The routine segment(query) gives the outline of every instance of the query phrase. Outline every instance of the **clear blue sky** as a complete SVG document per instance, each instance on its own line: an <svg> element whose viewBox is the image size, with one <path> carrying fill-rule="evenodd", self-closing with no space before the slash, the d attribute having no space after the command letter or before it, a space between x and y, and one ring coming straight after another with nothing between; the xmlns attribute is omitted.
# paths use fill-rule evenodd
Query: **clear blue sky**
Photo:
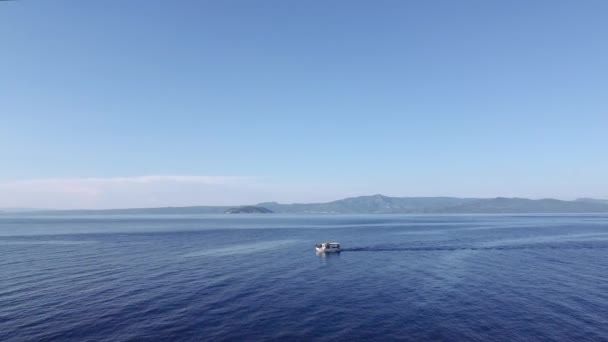
<svg viewBox="0 0 608 342"><path fill-rule="evenodd" d="M283 202L329 200L346 196L380 193L399 196L502 196L574 198L583 196L608 197L608 1L213 1L0 1L0 207L21 206L69 207L116 207L158 205L220 204L275 200Z"/></svg>

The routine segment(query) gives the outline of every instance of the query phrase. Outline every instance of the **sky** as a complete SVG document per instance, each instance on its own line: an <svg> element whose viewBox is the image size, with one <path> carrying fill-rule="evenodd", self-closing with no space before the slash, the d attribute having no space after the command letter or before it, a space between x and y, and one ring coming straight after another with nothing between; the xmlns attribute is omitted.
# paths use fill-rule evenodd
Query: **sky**
<svg viewBox="0 0 608 342"><path fill-rule="evenodd" d="M203 205L231 205L275 201L287 203L327 201L359 195L559 198L608 197L608 2L602 0L574 1L479 1L231 0L223 1L77 0L29 1L0 1L0 207L25 207L65 209Z"/></svg>

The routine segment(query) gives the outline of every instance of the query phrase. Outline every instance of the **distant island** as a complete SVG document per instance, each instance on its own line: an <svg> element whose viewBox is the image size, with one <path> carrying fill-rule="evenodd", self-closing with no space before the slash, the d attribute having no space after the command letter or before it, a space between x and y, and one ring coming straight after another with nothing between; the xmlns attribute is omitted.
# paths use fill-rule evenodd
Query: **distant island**
<svg viewBox="0 0 608 342"><path fill-rule="evenodd" d="M54 215L80 215L93 214L102 215L123 214L127 215L138 214L192 214L259 213L319 214L512 214L535 213L608 213L608 200L585 198L569 201L553 199L545 199L507 198L503 197L489 198L426 197L391 197L378 194L377 195L352 197L324 203L305 203L283 204L275 202L268 202L251 205L229 206L200 206L94 210L46 210L17 213L0 212L0 215L14 215L18 214L31 215L39 214Z"/></svg>
<svg viewBox="0 0 608 342"><path fill-rule="evenodd" d="M248 214L261 213L265 214L268 213L272 213L274 212L266 208L257 206L240 206L242 207L237 207L228 209L223 213L230 214Z"/></svg>
<svg viewBox="0 0 608 342"><path fill-rule="evenodd" d="M353 197L325 203L291 204L281 204L274 202L260 203L259 205L279 213L307 213L380 214L477 214L560 213L608 213L608 201L584 198L572 201L568 201L552 199L540 199L536 200L521 198L507 198L503 197L489 198L424 197L391 197L378 194L377 195Z"/></svg>

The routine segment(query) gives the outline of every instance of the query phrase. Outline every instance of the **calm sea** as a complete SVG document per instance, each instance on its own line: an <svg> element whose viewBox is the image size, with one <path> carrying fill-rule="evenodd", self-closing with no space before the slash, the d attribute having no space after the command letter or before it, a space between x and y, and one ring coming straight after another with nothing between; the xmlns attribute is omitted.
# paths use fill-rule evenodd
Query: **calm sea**
<svg viewBox="0 0 608 342"><path fill-rule="evenodd" d="M355 216L302 216L265 215L165 216L90 216L70 217L0 216L0 341L84 341L271 340L302 341L336 339L464 341L591 341L608 340L608 215L448 216L361 215ZM341 254L318 256L313 247L319 241L339 241L345 249Z"/></svg>

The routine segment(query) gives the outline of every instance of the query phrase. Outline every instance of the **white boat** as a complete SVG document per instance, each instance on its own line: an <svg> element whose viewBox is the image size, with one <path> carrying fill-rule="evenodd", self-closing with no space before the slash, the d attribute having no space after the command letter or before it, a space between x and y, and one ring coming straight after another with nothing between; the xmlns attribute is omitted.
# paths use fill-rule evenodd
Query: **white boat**
<svg viewBox="0 0 608 342"><path fill-rule="evenodd" d="M318 243L316 246L316 251L319 252L329 253L332 252L340 252L341 250L340 244L336 242L324 242L322 243Z"/></svg>

